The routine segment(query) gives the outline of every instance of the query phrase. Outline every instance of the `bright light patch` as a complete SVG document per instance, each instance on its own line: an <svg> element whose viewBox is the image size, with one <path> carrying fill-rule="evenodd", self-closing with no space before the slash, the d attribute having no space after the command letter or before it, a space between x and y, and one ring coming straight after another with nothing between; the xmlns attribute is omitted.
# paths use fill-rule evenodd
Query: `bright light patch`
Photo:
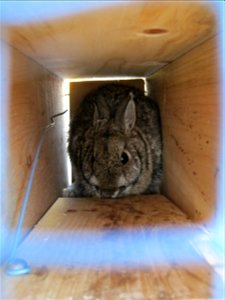
<svg viewBox="0 0 225 300"><path fill-rule="evenodd" d="M80 78L76 78L66 79L70 82L83 82L100 81L114 81L131 80L142 80L146 79L143 77L129 76L117 77L119 76L116 76L112 77L94 77Z"/></svg>
<svg viewBox="0 0 225 300"><path fill-rule="evenodd" d="M21 247L18 253L20 258L25 258L34 268L43 265L50 267L71 267L78 268L82 267L87 268L105 268L109 267L113 269L122 268L136 268L143 269L153 266L161 266L171 264L177 264L181 266L188 264L199 265L204 262L202 257L195 250L192 244L192 240L199 240L204 239L202 232L197 228L186 227L174 228L142 228L141 235L139 230L134 228L124 230L120 229L98 230L88 230L77 232L76 230L60 231L55 232L51 231L43 231L45 232L36 231L34 239L28 237ZM45 241L40 244L39 241Z"/></svg>
<svg viewBox="0 0 225 300"><path fill-rule="evenodd" d="M64 116L63 121L64 119L64 124L63 133L65 138L64 143L65 143L65 147L67 148L67 144L69 128L70 118L70 80L64 80L63 83L63 110L68 110L68 111ZM72 169L70 160L68 154L66 156L67 174L67 184L68 186L71 185L72 181Z"/></svg>

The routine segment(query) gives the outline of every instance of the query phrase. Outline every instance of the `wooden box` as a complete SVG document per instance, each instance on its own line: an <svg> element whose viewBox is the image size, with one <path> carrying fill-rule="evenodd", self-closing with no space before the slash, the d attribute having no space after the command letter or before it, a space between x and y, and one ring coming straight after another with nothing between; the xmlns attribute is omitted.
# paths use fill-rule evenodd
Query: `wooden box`
<svg viewBox="0 0 225 300"><path fill-rule="evenodd" d="M223 271L223 261L224 173L224 122L223 117L224 108L222 83L224 72L224 51L222 39L223 26L222 21L223 2L185 1L99 2L19 2L3 2L2 8L1 65L1 174L2 238L1 249L3 262L8 257L13 233L17 224L33 161L43 128L49 124L51 116L67 109L71 111L56 119L56 125L48 131L41 151L23 224L23 236L30 232L21 245L19 254L27 258L33 270L32 274L19 278L3 276L4 292L1 299L171 299L222 299L223 292L220 275ZM164 174L162 195L128 198L121 201L85 199L57 199L62 196L62 191L70 182L70 170L66 149L69 119L86 93L93 88L108 81L125 81L129 84L139 86L158 101L162 121ZM100 235L115 230L123 241L123 249L114 247L118 253L127 253L127 264L116 255ZM99 250L94 241L88 245L83 238L85 234L102 245L102 255L88 259L89 252ZM69 246L58 251L53 261L43 254L55 250L63 239ZM68 249L77 249L78 246L85 248L83 254L72 255ZM34 246L38 249L35 257L29 254ZM152 253L157 249L154 263L150 258ZM136 256L130 249L137 245ZM142 251L142 247L149 247L149 252ZM131 232L136 235L129 241ZM109 235L110 244L115 240ZM79 239L79 231L81 235L81 246ZM139 238L144 235L144 242ZM107 251L112 254L104 256Z"/></svg>

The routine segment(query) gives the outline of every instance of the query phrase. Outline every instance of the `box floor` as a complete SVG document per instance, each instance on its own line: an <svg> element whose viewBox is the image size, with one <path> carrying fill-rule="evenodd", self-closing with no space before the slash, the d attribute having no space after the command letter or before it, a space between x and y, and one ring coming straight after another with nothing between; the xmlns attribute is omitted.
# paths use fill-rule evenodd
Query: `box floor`
<svg viewBox="0 0 225 300"><path fill-rule="evenodd" d="M210 299L213 290L212 269L201 257L198 265L181 265L167 262L166 258L169 254L168 249L164 249L158 232L160 227L167 228L174 226L192 226L190 221L182 211L162 195L153 196L140 196L114 200L59 198L46 214L35 227L21 245L18 255L30 258L35 263L31 263L32 273L28 275L19 277L10 277L4 276L4 290L3 299L71 299L92 300L137 299L141 300L160 299ZM154 236L156 250L161 252L165 259L162 265L153 264L145 266L141 265L142 251L138 246L134 251L138 262L134 267L129 267L129 257L124 256L120 262L121 266L117 268L112 255L118 258L122 250L129 246L127 242L117 237L115 247L109 243L107 248L107 239L114 239L109 235L117 229L127 231L131 239L137 232L144 240L149 238L149 234ZM88 231L90 240L84 241L84 235ZM103 243L103 248L92 246ZM80 263L86 259L86 266ZM177 246L182 252L182 245ZM93 253L92 249L100 249ZM134 240L132 245L136 245Z"/></svg>

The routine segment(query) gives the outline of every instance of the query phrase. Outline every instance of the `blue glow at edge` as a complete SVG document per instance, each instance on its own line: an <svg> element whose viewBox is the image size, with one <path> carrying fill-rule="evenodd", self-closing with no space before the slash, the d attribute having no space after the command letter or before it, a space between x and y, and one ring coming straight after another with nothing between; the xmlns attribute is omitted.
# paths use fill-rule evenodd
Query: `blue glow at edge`
<svg viewBox="0 0 225 300"><path fill-rule="evenodd" d="M200 242L203 237L198 230L193 229L177 229L165 230L161 228L156 231L147 228L141 232L137 230L133 232L116 230L95 233L86 231L83 235L79 235L75 232L44 232L37 236L35 240L29 240L29 246L25 249L21 248L18 254L25 258L34 267L39 267L44 265L52 267L60 266L89 267L103 267L109 264L115 268L123 266L130 268L141 267L145 268L153 265L161 265L170 263L187 264L199 264L202 258L193 248L193 241ZM223 17L224 15L224 2L214 3L222 34L219 41L220 45L219 62L221 66L220 71L221 84L220 85L221 106L220 163L221 161L220 177L218 189L218 201L217 214L214 220L209 224L208 228L214 233L214 237L209 243L211 248L216 253L221 253L221 266L224 262L224 209L225 187L225 109L224 91L225 65L224 55L225 51L224 40L225 25ZM61 1L32 2L24 1L23 4L30 7L27 8L30 12L43 11L42 18L49 18L50 14L54 17L58 15L65 15L72 11L77 12L84 11L102 6L101 1L93 2L63 2L63 7ZM1 112L0 116L1 126L0 137L1 161L1 166L0 170L1 178L0 194L1 198L1 210L5 208L4 198L5 188L3 179L6 175L5 170L7 170L6 162L7 136L7 107L5 99L7 99L7 84L3 88L1 85ZM30 21L33 17L32 13L24 15L24 7L21 1L15 2L6 1L1 3L2 9L1 18L4 23L16 24ZM1 254L5 252L3 245L3 241L13 234L7 230L7 226L3 223L1 226ZM214 297L222 296L224 291L224 286L215 275L214 279L216 288L214 291ZM4 59L1 67L4 71L1 75L6 71L7 55L3 50ZM48 244L47 248L43 247L40 252L39 241L48 240ZM103 5L112 5L111 1ZM71 246L74 250L74 255L71 251Z"/></svg>
<svg viewBox="0 0 225 300"><path fill-rule="evenodd" d="M3 23L14 25L17 24L17 25L26 23L31 22L48 20L54 18L77 14L95 10L114 5L118 5L118 1L1 1L1 19Z"/></svg>
<svg viewBox="0 0 225 300"><path fill-rule="evenodd" d="M220 33L218 37L218 64L220 72L219 74L220 80L219 89L220 87L220 119L221 123L220 128L220 134L219 157L219 168L218 189L216 205L217 205L216 210L215 216L211 222L209 222L208 227L212 235L211 239L208 244L216 257L219 265L214 267L220 267L221 273L224 273L225 253L224 234L225 236L225 221L224 217L225 213L225 150L225 89L224 85L225 83L225 39L224 35L225 31L225 23L224 19L225 13L225 6L224 2L216 2L212 4L215 9L218 22L219 31ZM225 291L225 284L221 279L215 271L213 281L214 288L213 292L212 299L224 299Z"/></svg>
<svg viewBox="0 0 225 300"><path fill-rule="evenodd" d="M122 267L133 268L137 267L142 268L154 265L164 265L170 263L182 264L187 263L199 264L203 261L202 256L193 248L193 243L204 241L204 236L200 229L182 228L172 229L164 228L157 229L151 228L143 228L141 230L133 228L124 230L118 229L96 231L85 230L84 232L68 231L45 231L34 234L36 239L28 238L20 248L18 253L19 257L25 259L33 266L39 266L44 265L50 267L63 267L67 266L72 267L85 267L94 268L99 267L103 268L107 266L114 268Z"/></svg>
<svg viewBox="0 0 225 300"><path fill-rule="evenodd" d="M7 51L4 44L0 40L0 232L1 230L0 237L0 265L5 254L9 252L8 245L7 241L9 240L9 233L7 223L8 209L7 205L9 204L5 200L7 196L7 173L8 167L7 162L8 132L8 107L7 103L8 95L8 68L9 62L8 57L9 53Z"/></svg>

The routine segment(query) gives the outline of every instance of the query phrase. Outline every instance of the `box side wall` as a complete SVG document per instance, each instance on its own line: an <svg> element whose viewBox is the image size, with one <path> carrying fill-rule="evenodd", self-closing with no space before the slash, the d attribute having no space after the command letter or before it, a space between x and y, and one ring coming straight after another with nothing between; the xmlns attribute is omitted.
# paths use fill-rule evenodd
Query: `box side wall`
<svg viewBox="0 0 225 300"><path fill-rule="evenodd" d="M195 220L205 220L214 214L216 207L216 203L218 180L219 161L218 161L220 130L220 102L219 69L217 39L213 38L176 60L148 79L150 92L159 102L161 112L164 150L164 176L163 191L166 196L172 200Z"/></svg>
<svg viewBox="0 0 225 300"><path fill-rule="evenodd" d="M4 199L2 201L4 224L6 231L15 228L21 208L34 157L40 138L42 130L50 121L51 116L63 110L62 91L62 80L45 69L10 46L5 43L4 48L8 58L5 72L7 76L2 83L8 85L8 91L4 100L7 105L8 115L6 128L8 139L6 154L6 175L3 179L5 183ZM65 139L63 117L60 117L56 122L56 126L48 131L46 135L43 147L41 151L32 187L24 223L24 229L29 230L43 215L50 206L61 194L62 188L67 185Z"/></svg>

